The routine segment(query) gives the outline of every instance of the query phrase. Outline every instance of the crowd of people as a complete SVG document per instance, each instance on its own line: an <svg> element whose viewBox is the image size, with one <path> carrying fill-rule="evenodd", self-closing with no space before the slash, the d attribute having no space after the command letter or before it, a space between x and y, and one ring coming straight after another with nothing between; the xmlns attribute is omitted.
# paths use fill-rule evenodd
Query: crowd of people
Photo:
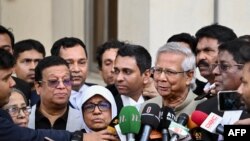
<svg viewBox="0 0 250 141"><path fill-rule="evenodd" d="M157 50L156 61L152 62L152 56L144 46L116 40L109 40L98 47L95 56L100 74L106 86L85 82L88 76L89 56L84 42L76 37L66 37L56 40L50 50L51 55L46 56L45 48L42 43L34 39L27 39L15 43L15 39L13 33L5 27L0 24L0 140L31 141L39 140L72 141L98 141L102 140L111 141L124 140L119 129L119 113L125 106L134 106L141 115L149 105L157 104L160 108L169 107L176 117L183 117L183 113L191 117L193 112L198 111L208 115L214 113L222 117L234 115L232 111L222 111L218 109L218 92L232 90L237 91L246 107L237 110L239 117L229 122L224 121L222 125L230 124L241 125L250 125L250 83L248 79L250 72L250 35L238 36L231 28L217 24L201 27L194 36L188 33L179 33L172 36ZM190 130L184 140L223 140L223 135L212 133L196 125L195 129ZM197 69L207 81L203 82L198 79L196 73ZM142 126L135 138L137 139L144 135ZM151 138L148 140L162 140L158 138ZM162 132L159 128L154 132Z"/></svg>

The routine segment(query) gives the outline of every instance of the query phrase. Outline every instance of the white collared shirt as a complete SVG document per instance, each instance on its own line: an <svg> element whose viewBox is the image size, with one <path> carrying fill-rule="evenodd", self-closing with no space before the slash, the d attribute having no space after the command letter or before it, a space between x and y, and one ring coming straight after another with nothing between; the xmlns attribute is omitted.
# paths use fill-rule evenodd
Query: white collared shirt
<svg viewBox="0 0 250 141"><path fill-rule="evenodd" d="M123 95L121 95L121 98L124 106L135 106L137 109L139 111L141 104L144 103L145 100L144 99L142 95L139 97L138 101L136 101L133 99L127 96Z"/></svg>
<svg viewBox="0 0 250 141"><path fill-rule="evenodd" d="M203 89L204 92L207 93L209 92L211 84L210 82L207 82Z"/></svg>
<svg viewBox="0 0 250 141"><path fill-rule="evenodd" d="M80 110L81 107L78 106L80 102L81 98L81 94L82 96L88 88L89 86L85 84L79 89L79 91L72 90L71 93L71 95L69 99L70 102L74 108Z"/></svg>

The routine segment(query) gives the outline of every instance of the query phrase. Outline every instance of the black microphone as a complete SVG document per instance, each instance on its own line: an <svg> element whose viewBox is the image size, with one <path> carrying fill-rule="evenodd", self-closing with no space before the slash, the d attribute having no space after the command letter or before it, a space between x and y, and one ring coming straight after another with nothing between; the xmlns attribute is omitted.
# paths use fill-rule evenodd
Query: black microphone
<svg viewBox="0 0 250 141"><path fill-rule="evenodd" d="M177 123L183 126L185 126L186 126L188 121L189 117L187 114L183 113L181 113L177 119ZM179 140L179 136L180 137L177 133L173 133L171 138L170 141L175 141ZM179 127L179 129L183 128L181 127ZM184 128L186 127L183 127Z"/></svg>
<svg viewBox="0 0 250 141"><path fill-rule="evenodd" d="M162 130L162 141L168 141L169 139L169 137L168 128L171 122L172 121L176 121L175 113L172 108L165 106L167 107L162 107L161 110L160 122L159 127L158 127L161 132Z"/></svg>
<svg viewBox="0 0 250 141"><path fill-rule="evenodd" d="M141 122L144 126L142 134L140 141L148 141L149 136L152 129L152 128L155 129L157 128L160 122L160 108L158 104L153 103L150 103L146 104L142 112L141 117Z"/></svg>

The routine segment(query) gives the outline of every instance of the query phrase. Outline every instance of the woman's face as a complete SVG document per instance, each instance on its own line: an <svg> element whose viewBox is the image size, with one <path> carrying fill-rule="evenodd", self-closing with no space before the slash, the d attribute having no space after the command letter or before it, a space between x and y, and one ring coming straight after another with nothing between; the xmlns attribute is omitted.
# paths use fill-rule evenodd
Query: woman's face
<svg viewBox="0 0 250 141"><path fill-rule="evenodd" d="M96 131L102 130L106 128L108 126L112 119L111 110L111 106L109 102L106 99L99 95L96 95L92 97L87 101L85 102L82 110L83 112L83 118L86 124L91 130Z"/></svg>
<svg viewBox="0 0 250 141"><path fill-rule="evenodd" d="M29 119L29 109L26 104L23 96L19 93L15 91L11 92L11 97L10 95L9 103L4 106L3 109L7 110L10 115L12 118L15 124L16 124L22 127L27 127Z"/></svg>

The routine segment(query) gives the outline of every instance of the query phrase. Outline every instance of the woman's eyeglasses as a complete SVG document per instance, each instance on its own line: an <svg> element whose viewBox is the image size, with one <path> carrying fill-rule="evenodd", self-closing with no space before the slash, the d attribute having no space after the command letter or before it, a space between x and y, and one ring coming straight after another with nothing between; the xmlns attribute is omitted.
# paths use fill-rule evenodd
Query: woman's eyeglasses
<svg viewBox="0 0 250 141"><path fill-rule="evenodd" d="M84 112L86 112L90 113L94 111L96 106L97 108L98 106L98 109L102 112L107 111L111 109L111 106L109 102L107 101L103 101L97 104L93 103L87 103L82 106Z"/></svg>
<svg viewBox="0 0 250 141"><path fill-rule="evenodd" d="M16 106L12 106L10 107L5 109L10 115L14 117L19 116L20 112L22 111L25 115L29 115L31 111L31 108L28 106L20 107L20 108Z"/></svg>

